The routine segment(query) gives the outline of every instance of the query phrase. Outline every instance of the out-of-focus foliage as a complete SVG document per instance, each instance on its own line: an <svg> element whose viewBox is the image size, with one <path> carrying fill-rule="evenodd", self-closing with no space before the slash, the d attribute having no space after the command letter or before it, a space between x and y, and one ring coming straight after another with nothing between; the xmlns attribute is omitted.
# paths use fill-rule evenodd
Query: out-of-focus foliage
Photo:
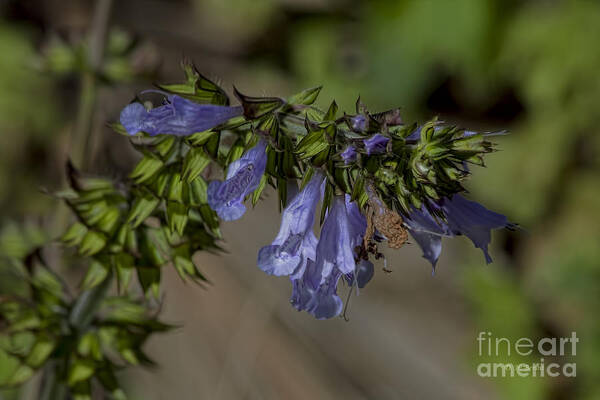
<svg viewBox="0 0 600 400"><path fill-rule="evenodd" d="M98 78L107 83L129 82L135 79L149 78L156 65L156 57L155 50L150 44L140 46L136 44L132 36L121 30L113 29L108 34L106 46ZM43 48L43 56L39 58L39 66L42 70L56 75L61 78L73 76L82 72L88 72L93 68L89 63L89 47L86 41L80 41L73 44L66 41L58 36L52 36Z"/></svg>
<svg viewBox="0 0 600 400"><path fill-rule="evenodd" d="M44 170L41 165L34 168L23 168L22 163L29 155L28 151L32 148L36 149L43 148L57 125L57 101L48 102L52 92L53 84L47 77L41 76L35 68L35 52L31 42L31 33L24 28L0 22L0 50L4 56L0 60L0 124L2 131L0 138L0 203L4 213L11 210L16 210L15 203L20 205L21 209L37 209L38 201L30 198L36 191L34 178ZM20 179L13 179L17 169Z"/></svg>

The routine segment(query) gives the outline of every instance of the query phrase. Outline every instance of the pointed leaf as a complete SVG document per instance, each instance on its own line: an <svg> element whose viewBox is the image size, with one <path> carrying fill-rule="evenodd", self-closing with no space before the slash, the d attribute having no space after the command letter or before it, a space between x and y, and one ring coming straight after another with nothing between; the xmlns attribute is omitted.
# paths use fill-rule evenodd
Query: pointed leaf
<svg viewBox="0 0 600 400"><path fill-rule="evenodd" d="M288 99L288 103L291 104L310 105L314 103L318 96L323 86L319 86L315 87L303 90L303 91L292 96Z"/></svg>
<svg viewBox="0 0 600 400"><path fill-rule="evenodd" d="M241 93L234 87L234 94L240 101L244 110L244 116L248 119L256 119L277 109L285 103L283 99L274 97L253 97L244 95Z"/></svg>

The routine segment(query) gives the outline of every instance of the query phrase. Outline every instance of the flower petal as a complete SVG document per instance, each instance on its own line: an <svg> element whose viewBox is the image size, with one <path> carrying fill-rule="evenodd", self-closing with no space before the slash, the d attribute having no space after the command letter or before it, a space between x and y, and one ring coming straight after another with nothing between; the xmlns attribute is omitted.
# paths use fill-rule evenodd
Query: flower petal
<svg viewBox="0 0 600 400"><path fill-rule="evenodd" d="M218 181L210 181L207 192L208 204L219 216L223 220L228 221L239 219L245 212L246 208L243 204L244 198L258 187L266 166L266 152L265 154L266 143L261 140L258 144L251 149L238 160L231 164L230 168L227 174L227 178L224 182Z"/></svg>
<svg viewBox="0 0 600 400"><path fill-rule="evenodd" d="M492 260L488 253L488 246L491 239L491 229L503 228L512 226L506 216L489 210L480 204L466 199L460 195L456 194L450 199L443 199L441 204L451 229L467 236L477 248L480 248L483 252L487 263L491 263Z"/></svg>
<svg viewBox="0 0 600 400"><path fill-rule="evenodd" d="M369 138L363 141L367 154L372 154L385 153L387 145L390 139L386 137L381 134L376 134Z"/></svg>
<svg viewBox="0 0 600 400"><path fill-rule="evenodd" d="M200 104L176 95L170 95L168 99L168 103L147 111L141 103L132 103L125 107L121 113L120 120L128 134L133 135L140 131L144 131L150 135L169 134L180 136L185 136L210 129L227 121L236 116L242 115L242 110L240 106L233 107L208 104Z"/></svg>
<svg viewBox="0 0 600 400"><path fill-rule="evenodd" d="M423 257L429 261L432 265L434 269L441 253L442 247L441 236L419 231L411 230L409 231L417 243L421 248L423 252Z"/></svg>
<svg viewBox="0 0 600 400"><path fill-rule="evenodd" d="M258 265L264 272L278 276L289 275L298 271L301 264L310 258L314 260L317 241L313 231L314 217L316 206L321 197L320 187L325 176L318 172L309 182L304 189L290 200L283 212L281 226L278 234L270 246L263 247L259 252Z"/></svg>

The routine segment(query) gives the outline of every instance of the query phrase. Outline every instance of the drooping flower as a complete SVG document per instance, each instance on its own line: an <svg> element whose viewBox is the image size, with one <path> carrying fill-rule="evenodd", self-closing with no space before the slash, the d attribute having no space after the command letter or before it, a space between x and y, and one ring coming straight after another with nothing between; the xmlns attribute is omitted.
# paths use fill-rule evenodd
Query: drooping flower
<svg viewBox="0 0 600 400"><path fill-rule="evenodd" d="M337 292L337 285L342 273L336 269L332 270L331 274L321 283L319 283L320 274L313 260L309 260L304 271L303 275L292 281L292 292L291 303L299 311L303 310L308 312L318 319L325 319L332 318L340 314L343 308L343 303Z"/></svg>
<svg viewBox="0 0 600 400"><path fill-rule="evenodd" d="M357 157L357 153L353 145L348 145L345 149L340 155L346 164L355 161Z"/></svg>
<svg viewBox="0 0 600 400"><path fill-rule="evenodd" d="M292 199L282 213L282 220L279 232L272 244L261 248L258 257L258 266L266 273L278 276L289 275L305 265L309 258L315 260L315 251L317 244L317 239L313 231L314 217L316 206L320 199L323 175L318 171L301 192Z"/></svg>
<svg viewBox="0 0 600 400"><path fill-rule="evenodd" d="M357 265L355 258L355 249L361 242L366 230L366 220L354 202L350 202L350 196L335 196L327 215L316 250L316 261L310 258L290 276L292 283L292 292L291 303L296 309L307 311L318 319L325 319L334 317L340 314L343 308L343 302L337 294L337 287L340 277L344 277L351 287L356 279L356 283L359 288L364 287L372 278L374 269L372 263L362 259Z"/></svg>
<svg viewBox="0 0 600 400"><path fill-rule="evenodd" d="M207 193L208 204L218 215L222 220L229 221L239 219L245 212L246 208L243 203L246 196L258 187L266 166L267 159L266 150L266 141L260 140L257 145L250 149L239 159L233 162L229 165L225 181L212 180L208 186Z"/></svg>
<svg viewBox="0 0 600 400"><path fill-rule="evenodd" d="M321 274L320 283L324 283L333 272L335 268L342 273L347 274L355 271L356 266L355 259L355 249L361 243L366 230L366 219L360 212L357 205L350 201L350 195L343 196L335 196L324 223L322 229L316 251L316 268Z"/></svg>
<svg viewBox="0 0 600 400"><path fill-rule="evenodd" d="M225 122L234 117L242 115L243 110L240 105L235 107L196 103L177 95L168 95L167 104L148 110L141 104L136 102L130 104L123 109L120 115L120 122L130 136L142 131L153 136L159 134L169 134L179 136L185 136L210 129Z"/></svg>
<svg viewBox="0 0 600 400"><path fill-rule="evenodd" d="M376 154L385 152L388 143L390 139L378 133L367 139L363 140L367 154L371 155L372 154Z"/></svg>
<svg viewBox="0 0 600 400"><path fill-rule="evenodd" d="M515 227L504 215L488 210L480 204L466 199L458 193L449 198L443 198L436 202L430 201L430 208L444 215L445 220L432 215L424 205L419 209L413 209L406 218L406 223L412 236L422 249L424 258L430 261L434 267L442 251L441 239L444 235L450 237L460 235L466 235L476 247L481 249L485 257L487 263L493 262L488 252L488 245L491 240L491 230L495 229Z"/></svg>

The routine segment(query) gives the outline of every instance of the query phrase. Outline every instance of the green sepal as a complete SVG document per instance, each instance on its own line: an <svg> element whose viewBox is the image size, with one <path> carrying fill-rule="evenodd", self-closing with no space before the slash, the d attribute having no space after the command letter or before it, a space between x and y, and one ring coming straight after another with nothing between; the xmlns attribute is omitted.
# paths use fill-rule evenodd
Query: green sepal
<svg viewBox="0 0 600 400"><path fill-rule="evenodd" d="M241 93L234 86L234 93L241 103L244 110L244 116L248 119L257 119L280 108L285 102L283 99L275 97L255 97L247 96Z"/></svg>
<svg viewBox="0 0 600 400"><path fill-rule="evenodd" d="M206 155L202 149L191 148L186 155L184 159L182 175L185 180L189 183L198 177L203 171L211 162L210 158L206 156Z"/></svg>
<svg viewBox="0 0 600 400"><path fill-rule="evenodd" d="M108 267L99 261L94 259L90 264L88 268L81 284L81 290L88 290L98 285L104 281L108 275L109 271Z"/></svg>
<svg viewBox="0 0 600 400"><path fill-rule="evenodd" d="M130 210L127 220L127 222L132 224L133 228L137 228L140 224L146 220L158 206L160 203L160 199L156 198L150 193L145 193L139 195L135 200Z"/></svg>
<svg viewBox="0 0 600 400"><path fill-rule="evenodd" d="M320 222L321 226L323 224L327 211L331 205L333 198L335 189L332 184L328 181L326 182L322 205L321 209Z"/></svg>
<svg viewBox="0 0 600 400"><path fill-rule="evenodd" d="M61 237L60 240L68 246L76 246L80 244L88 230L88 228L83 224L79 222L75 222Z"/></svg>
<svg viewBox="0 0 600 400"><path fill-rule="evenodd" d="M217 132L210 130L198 132L186 137L185 140L190 146L195 147L199 147L205 145L209 140L213 136L217 135Z"/></svg>
<svg viewBox="0 0 600 400"><path fill-rule="evenodd" d="M79 246L79 254L82 256L91 256L99 252L106 246L107 242L107 237L103 233L93 230L89 230L84 236Z"/></svg>
<svg viewBox="0 0 600 400"><path fill-rule="evenodd" d="M149 152L145 152L144 156L138 163L134 169L129 175L131 179L133 179L135 183L140 184L149 180L161 169L163 165L163 161L155 155Z"/></svg>
<svg viewBox="0 0 600 400"><path fill-rule="evenodd" d="M263 191L266 186L267 180L267 175L263 174L263 175L256 190L253 192L252 197L252 205L255 206L258 202Z"/></svg>
<svg viewBox="0 0 600 400"><path fill-rule="evenodd" d="M334 99L330 105L324 117L323 116L323 121L335 121L338 110L338 106Z"/></svg>
<svg viewBox="0 0 600 400"><path fill-rule="evenodd" d="M294 105L309 105L313 104L316 100L323 86L319 86L307 89L306 89L288 98L288 103Z"/></svg>
<svg viewBox="0 0 600 400"><path fill-rule="evenodd" d="M170 201L167 204L166 213L168 225L171 232L177 232L181 237L184 233L184 231L188 221L188 207L182 203Z"/></svg>

